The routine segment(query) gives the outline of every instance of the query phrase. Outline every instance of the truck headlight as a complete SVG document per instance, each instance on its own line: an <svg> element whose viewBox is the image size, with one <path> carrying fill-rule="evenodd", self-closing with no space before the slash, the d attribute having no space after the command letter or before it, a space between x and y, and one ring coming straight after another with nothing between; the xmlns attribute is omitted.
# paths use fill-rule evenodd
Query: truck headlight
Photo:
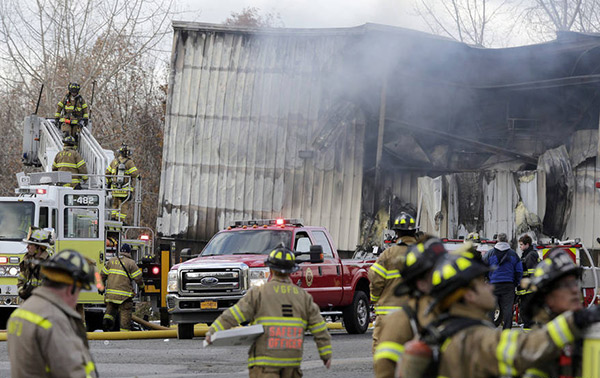
<svg viewBox="0 0 600 378"><path fill-rule="evenodd" d="M9 268L8 269L8 275L10 276L17 277L19 273L19 268L14 266Z"/></svg>
<svg viewBox="0 0 600 378"><path fill-rule="evenodd" d="M249 272L250 284L250 288L254 287L255 286L261 286L265 284L268 280L270 273L270 272L269 268L250 268Z"/></svg>
<svg viewBox="0 0 600 378"><path fill-rule="evenodd" d="M177 280L178 274L177 270L172 270L174 271L169 271L168 276L167 287L167 291L170 292L177 292L178 290L178 282Z"/></svg>

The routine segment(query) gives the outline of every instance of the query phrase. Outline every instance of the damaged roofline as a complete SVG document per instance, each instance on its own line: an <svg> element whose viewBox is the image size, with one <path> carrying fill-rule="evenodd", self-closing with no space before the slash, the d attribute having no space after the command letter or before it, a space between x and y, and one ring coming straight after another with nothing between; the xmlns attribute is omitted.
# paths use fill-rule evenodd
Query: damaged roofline
<svg viewBox="0 0 600 378"><path fill-rule="evenodd" d="M394 124L398 127L407 130L436 136L451 139L476 148L486 151L491 151L501 155L510 156L531 164L537 165L538 159L532 156L515 151L480 142L478 141L462 137L441 131L436 130L415 125L403 121L387 118L386 121Z"/></svg>

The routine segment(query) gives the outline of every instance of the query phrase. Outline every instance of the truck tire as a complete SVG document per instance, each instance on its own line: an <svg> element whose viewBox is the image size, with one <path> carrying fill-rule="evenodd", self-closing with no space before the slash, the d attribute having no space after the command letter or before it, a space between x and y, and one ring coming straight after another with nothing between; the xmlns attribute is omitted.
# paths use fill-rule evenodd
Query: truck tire
<svg viewBox="0 0 600 378"><path fill-rule="evenodd" d="M192 323L181 323L177 325L177 338L180 339L192 339L194 335L194 324Z"/></svg>
<svg viewBox="0 0 600 378"><path fill-rule="evenodd" d="M368 328L370 316L369 315L369 301L365 291L356 291L351 305L347 306L343 311L343 320L346 331L350 334L364 334Z"/></svg>

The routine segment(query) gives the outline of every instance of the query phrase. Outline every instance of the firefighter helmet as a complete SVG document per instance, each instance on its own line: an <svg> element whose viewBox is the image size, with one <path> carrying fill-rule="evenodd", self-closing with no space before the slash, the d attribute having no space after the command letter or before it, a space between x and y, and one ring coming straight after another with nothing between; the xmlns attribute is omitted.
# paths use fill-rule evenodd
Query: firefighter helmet
<svg viewBox="0 0 600 378"><path fill-rule="evenodd" d="M52 235L51 231L46 230L36 227L30 227L27 237L22 241L29 244L33 244L49 248L53 244Z"/></svg>
<svg viewBox="0 0 600 378"><path fill-rule="evenodd" d="M269 253L269 255L265 261L265 265L274 270L283 273L291 273L296 272L300 267L296 264L294 252L287 248L283 247L277 247Z"/></svg>
<svg viewBox="0 0 600 378"><path fill-rule="evenodd" d="M74 146L76 145L76 141L74 137L69 135L70 136L66 136L63 140L63 144L67 146Z"/></svg>
<svg viewBox="0 0 600 378"><path fill-rule="evenodd" d="M394 230L415 230L417 229L415 220L412 216L405 212L403 212L397 217L396 217L393 223L391 228Z"/></svg>
<svg viewBox="0 0 600 378"><path fill-rule="evenodd" d="M131 253L131 246L128 244L126 243L122 245L120 249L120 252L127 253Z"/></svg>
<svg viewBox="0 0 600 378"><path fill-rule="evenodd" d="M69 83L68 88L68 89L71 94L75 95L79 94L80 89L80 85L77 83Z"/></svg>
<svg viewBox="0 0 600 378"><path fill-rule="evenodd" d="M443 302L445 308L452 304L452 300L457 300L461 297L455 297L451 295L461 288L465 288L469 286L472 280L485 274L490 270L490 267L481 261L472 257L471 253L455 253L451 254L446 254L444 258L440 259L437 263L432 274L432 289L430 294L433 298L433 301L429 308L430 309Z"/></svg>
<svg viewBox="0 0 600 378"><path fill-rule="evenodd" d="M131 151L126 143L122 143L121 147L119 148L117 152L122 156L126 157L130 155L131 153Z"/></svg>
<svg viewBox="0 0 600 378"><path fill-rule="evenodd" d="M399 296L407 294L414 287L414 282L434 267L438 259L447 253L447 251L440 239L431 237L431 238L411 246L407 253L405 260L404 268L400 270L402 281L395 289L395 295Z"/></svg>
<svg viewBox="0 0 600 378"><path fill-rule="evenodd" d="M576 265L568 254L562 248L555 248L548 252L548 257L540 262L536 267L529 281L524 280L528 290L536 294L544 294L552 291L554 284L561 278L567 275L574 275L578 277L582 274L582 268Z"/></svg>
<svg viewBox="0 0 600 378"><path fill-rule="evenodd" d="M479 233L475 232L472 232L468 234L465 240L465 242L470 241L474 243L478 243L481 241Z"/></svg>
<svg viewBox="0 0 600 378"><path fill-rule="evenodd" d="M93 268L83 256L77 251L66 249L54 255L48 260L41 262L41 272L48 280L71 285L74 284L87 290L91 289L91 284L95 281Z"/></svg>

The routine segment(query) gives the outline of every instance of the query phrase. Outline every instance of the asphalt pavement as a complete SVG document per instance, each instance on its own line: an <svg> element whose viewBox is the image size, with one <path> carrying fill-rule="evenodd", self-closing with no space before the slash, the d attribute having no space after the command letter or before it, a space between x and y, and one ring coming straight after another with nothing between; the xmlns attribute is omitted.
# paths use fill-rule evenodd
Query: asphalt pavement
<svg viewBox="0 0 600 378"><path fill-rule="evenodd" d="M101 377L170 377L247 377L247 347L214 347L202 348L203 337L190 340L164 339L134 340L90 340L90 348ZM371 346L372 330L362 335L349 335L343 330L332 330L333 357L332 366L329 371L323 366L311 336L305 337L303 367L304 377L325 377L364 378L373 376ZM0 377L10 377L10 368L6 342L0 342Z"/></svg>

